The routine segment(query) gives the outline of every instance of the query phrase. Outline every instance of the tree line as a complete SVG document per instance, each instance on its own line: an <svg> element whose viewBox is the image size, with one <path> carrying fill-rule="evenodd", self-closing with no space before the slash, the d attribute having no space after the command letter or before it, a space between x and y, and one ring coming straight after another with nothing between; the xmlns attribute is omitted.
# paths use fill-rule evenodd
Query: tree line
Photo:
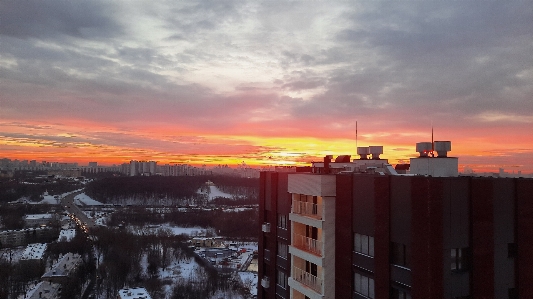
<svg viewBox="0 0 533 299"><path fill-rule="evenodd" d="M46 191L51 195L58 195L78 189L82 186L79 183L68 179L42 178L26 178L21 177L17 178L0 178L0 204L17 200L23 197L27 198L31 201L40 201L44 192Z"/></svg>
<svg viewBox="0 0 533 299"><path fill-rule="evenodd" d="M85 189L85 193L94 199L104 203L123 203L127 200L140 201L147 203L157 203L163 199L170 200L172 204L181 204L185 198L186 203L205 203L204 195L198 193L199 190L206 190L206 182L211 181L222 191L233 195L233 200L250 203L257 203L258 199L259 183L258 179L243 178L231 176L209 175L202 176L157 176L109 177L102 178L94 181L88 184Z"/></svg>
<svg viewBox="0 0 533 299"><path fill-rule="evenodd" d="M186 227L194 227L213 228L218 235L231 238L239 239L256 240L259 229L258 214L257 209L252 209L241 211L224 211L220 209L207 210L201 209L189 209L185 211L174 210L163 213L155 209L148 209L137 207L136 208L126 209L113 213L107 225L116 226L122 223L132 225L158 224L169 223L177 226Z"/></svg>

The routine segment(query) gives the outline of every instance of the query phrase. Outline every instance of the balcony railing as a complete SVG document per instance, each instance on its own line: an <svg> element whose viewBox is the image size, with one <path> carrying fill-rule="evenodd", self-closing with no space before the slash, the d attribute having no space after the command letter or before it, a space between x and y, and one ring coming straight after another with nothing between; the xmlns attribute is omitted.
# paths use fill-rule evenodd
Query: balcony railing
<svg viewBox="0 0 533 299"><path fill-rule="evenodd" d="M323 283L322 279L319 278L306 271L296 267L292 267L292 278L317 292L317 293L322 294L322 289Z"/></svg>
<svg viewBox="0 0 533 299"><path fill-rule="evenodd" d="M293 243L292 245L300 249L310 252L319 256L322 256L323 244L322 242L302 235L296 234L294 234L293 238Z"/></svg>
<svg viewBox="0 0 533 299"><path fill-rule="evenodd" d="M293 200L292 203L291 212L296 214L300 214L305 216L309 216L315 218L322 219L322 205L316 204L309 202L301 201L297 200Z"/></svg>

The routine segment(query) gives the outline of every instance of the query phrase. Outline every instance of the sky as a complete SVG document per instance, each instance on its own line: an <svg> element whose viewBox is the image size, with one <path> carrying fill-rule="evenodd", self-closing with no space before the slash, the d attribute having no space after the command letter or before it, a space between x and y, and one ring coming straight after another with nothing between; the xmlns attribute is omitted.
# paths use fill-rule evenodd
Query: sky
<svg viewBox="0 0 533 299"><path fill-rule="evenodd" d="M415 143L431 140L432 126L435 140L452 141L450 156L459 157L460 170L466 167L479 171L533 172L533 8L530 1L461 0L457 1L418 0L268 1L76 1L0 0L0 158L86 163L97 160L100 165L118 164L135 160L155 160L159 163L276 165L298 165L320 160L325 155L356 154L356 146L384 145L384 158L394 165L416 156Z"/></svg>

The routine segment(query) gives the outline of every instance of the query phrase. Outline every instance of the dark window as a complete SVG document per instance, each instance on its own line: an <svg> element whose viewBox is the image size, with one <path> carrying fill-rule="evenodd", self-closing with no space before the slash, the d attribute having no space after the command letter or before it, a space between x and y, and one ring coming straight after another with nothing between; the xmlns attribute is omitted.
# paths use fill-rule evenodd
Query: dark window
<svg viewBox="0 0 533 299"><path fill-rule="evenodd" d="M355 233L354 236L354 251L360 253L374 257L374 237Z"/></svg>
<svg viewBox="0 0 533 299"><path fill-rule="evenodd" d="M317 265L308 261L306 261L306 272L307 272L315 276L317 276L318 275L317 270L318 270Z"/></svg>
<svg viewBox="0 0 533 299"><path fill-rule="evenodd" d="M264 260L269 261L270 261L270 250L266 249L264 249Z"/></svg>
<svg viewBox="0 0 533 299"><path fill-rule="evenodd" d="M391 263L397 265L405 267L409 267L408 250L407 246L406 245L401 243L391 242Z"/></svg>
<svg viewBox="0 0 533 299"><path fill-rule="evenodd" d="M369 298L375 298L374 281L374 279L363 274L358 273L354 273L354 291L357 293Z"/></svg>
<svg viewBox="0 0 533 299"><path fill-rule="evenodd" d="M467 271L469 268L469 252L468 248L452 248L451 251L451 270L454 272L460 272Z"/></svg>
<svg viewBox="0 0 533 299"><path fill-rule="evenodd" d="M312 226L306 225L306 237L316 240L318 239L318 228Z"/></svg>
<svg viewBox="0 0 533 299"><path fill-rule="evenodd" d="M277 252L278 256L283 257L281 258L287 259L288 255L288 246L285 242L279 241L278 240L277 247Z"/></svg>
<svg viewBox="0 0 533 299"><path fill-rule="evenodd" d="M277 226L283 229L287 229L288 227L288 222L287 215L283 214L278 214L277 221Z"/></svg>
<svg viewBox="0 0 533 299"><path fill-rule="evenodd" d="M284 289L288 288L287 287L287 274L279 270L277 270L276 283L278 285Z"/></svg>
<svg viewBox="0 0 533 299"><path fill-rule="evenodd" d="M410 299L412 298L409 292L407 291L394 288L391 288L390 293L390 299Z"/></svg>

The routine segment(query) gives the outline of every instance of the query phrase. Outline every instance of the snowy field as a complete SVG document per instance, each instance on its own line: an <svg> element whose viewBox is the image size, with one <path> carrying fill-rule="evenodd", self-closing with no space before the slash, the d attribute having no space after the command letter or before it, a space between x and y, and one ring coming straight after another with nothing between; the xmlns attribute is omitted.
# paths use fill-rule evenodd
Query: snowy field
<svg viewBox="0 0 533 299"><path fill-rule="evenodd" d="M101 202L94 200L88 196L84 193L83 193L76 195L74 198L74 203L77 205L85 206L96 205L103 205Z"/></svg>
<svg viewBox="0 0 533 299"><path fill-rule="evenodd" d="M221 191L215 186L209 186L210 190L208 195L208 199L211 200L218 197L228 198L230 199L234 197L231 194L225 193ZM202 194L206 194L206 192L203 192L199 191L198 193Z"/></svg>

